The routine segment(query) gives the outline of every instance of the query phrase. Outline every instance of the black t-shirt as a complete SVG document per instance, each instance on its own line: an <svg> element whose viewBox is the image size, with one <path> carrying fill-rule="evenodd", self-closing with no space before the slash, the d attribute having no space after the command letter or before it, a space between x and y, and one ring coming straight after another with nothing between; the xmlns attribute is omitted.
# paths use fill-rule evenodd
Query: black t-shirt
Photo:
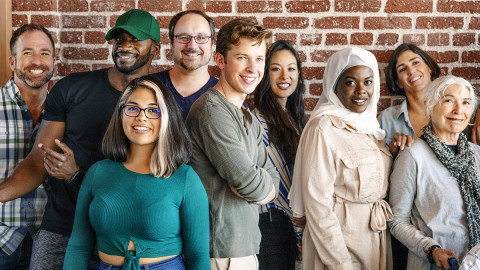
<svg viewBox="0 0 480 270"><path fill-rule="evenodd" d="M175 88L173 84L169 75L169 70L164 70L166 71L159 72L151 75L157 78L164 83L173 95L177 103L179 108L182 115L182 120L183 118L184 122L188 114L193 103L202 95L209 89L216 85L218 81L214 76L210 75L209 81L201 88L193 94L187 97L182 96Z"/></svg>
<svg viewBox="0 0 480 270"><path fill-rule="evenodd" d="M110 85L108 78L108 69L72 74L59 81L53 88L47 97L46 102L44 120L65 123L65 132L62 140L73 152L77 165L84 171L88 170L91 165L105 158L101 153L101 143L112 114L121 93ZM50 191L42 223L41 229L68 236L72 233L76 202L82 178L70 183L65 181L50 177Z"/></svg>

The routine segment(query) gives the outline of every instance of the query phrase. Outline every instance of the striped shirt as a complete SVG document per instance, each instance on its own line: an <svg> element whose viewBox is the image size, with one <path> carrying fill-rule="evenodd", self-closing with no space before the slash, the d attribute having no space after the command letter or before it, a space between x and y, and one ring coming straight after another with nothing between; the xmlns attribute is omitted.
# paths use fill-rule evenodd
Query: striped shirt
<svg viewBox="0 0 480 270"><path fill-rule="evenodd" d="M36 126L32 127L33 124L30 112L12 78L0 90L0 182L4 182L13 171L18 164L26 157L32 148L37 130L42 117L41 115ZM47 198L47 196L42 184L40 187L22 197L2 204L1 209L0 232L0 247L7 255L11 255L19 246L28 232L35 233L41 222Z"/></svg>
<svg viewBox="0 0 480 270"><path fill-rule="evenodd" d="M252 111L257 120L260 124L262 128L262 138L265 146L267 150L268 156L274 166L279 174L280 178L279 193L277 197L273 202L263 205L261 205L259 209L260 213L267 213L269 208L276 208L283 211L291 218L293 215L292 211L289 205L288 195L291 187L293 171L293 163L287 163L279 149L277 149L274 145L270 143L268 135L268 127L266 122L262 114L256 108ZM294 227L297 234L297 238L301 239L301 229Z"/></svg>

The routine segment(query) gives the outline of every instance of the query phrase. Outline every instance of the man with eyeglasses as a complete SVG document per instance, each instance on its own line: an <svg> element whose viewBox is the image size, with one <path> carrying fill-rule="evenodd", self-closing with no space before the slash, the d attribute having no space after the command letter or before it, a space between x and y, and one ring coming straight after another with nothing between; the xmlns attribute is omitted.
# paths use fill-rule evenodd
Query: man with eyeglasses
<svg viewBox="0 0 480 270"><path fill-rule="evenodd" d="M114 67L94 71L71 74L57 82L47 97L44 117L37 135L34 148L27 157L17 168L7 181L0 184L0 201L4 202L17 198L39 186L48 175L50 188L46 207L39 233L35 236L32 253L30 269L62 269L66 249L73 225L77 197L85 172L95 162L104 159L101 149L101 142L117 102L127 84L134 79L148 74L152 59L159 54L160 28L156 19L150 13L137 9L133 9L121 15L117 20L115 25L106 35L106 41L113 40L112 56ZM94 253L88 269L98 269L98 256Z"/></svg>
<svg viewBox="0 0 480 270"><path fill-rule="evenodd" d="M171 91L181 111L183 120L185 120L192 105L196 100L200 96L215 85L218 81L215 77L209 74L208 69L208 65L212 56L213 41L215 33L215 29L213 20L203 12L196 10L188 10L175 14L169 23L169 37L171 44L174 64L172 69L160 72L152 75L161 80Z"/></svg>

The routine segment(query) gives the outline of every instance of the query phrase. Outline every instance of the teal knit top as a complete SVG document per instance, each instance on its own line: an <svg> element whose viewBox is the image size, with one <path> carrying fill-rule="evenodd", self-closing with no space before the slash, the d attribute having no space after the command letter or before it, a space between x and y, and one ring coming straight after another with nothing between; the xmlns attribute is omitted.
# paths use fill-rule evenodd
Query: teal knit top
<svg viewBox="0 0 480 270"><path fill-rule="evenodd" d="M84 179L78 196L73 231L69 241L63 269L87 269L88 261L94 247L96 238L99 251L111 255L125 256L123 269L139 269L139 259L160 257L184 253L187 269L210 269L209 250L209 225L208 202L205 190L197 174L189 165L183 165L169 178L157 178L150 174L139 174L126 169L122 163L109 160L104 160L94 164L88 171ZM136 252L128 252L127 248L130 240L134 243Z"/></svg>

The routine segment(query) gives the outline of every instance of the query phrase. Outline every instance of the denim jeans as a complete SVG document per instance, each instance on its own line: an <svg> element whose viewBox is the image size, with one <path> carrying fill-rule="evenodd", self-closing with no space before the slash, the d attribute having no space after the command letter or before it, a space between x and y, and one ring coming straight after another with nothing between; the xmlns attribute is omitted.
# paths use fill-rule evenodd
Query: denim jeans
<svg viewBox="0 0 480 270"><path fill-rule="evenodd" d="M29 269L31 252L32 250L33 240L30 234L31 233L27 233L24 239L20 245L11 255L7 255L4 251L0 249L0 270L13 270L11 269L20 270L25 270Z"/></svg>
<svg viewBox="0 0 480 270"><path fill-rule="evenodd" d="M271 208L268 213L260 214L259 226L262 236L260 247L260 253L258 254L259 268L261 270L291 270L295 269L295 262L299 252L296 243L297 241L292 222L288 216L283 213L283 211L273 208Z"/></svg>
<svg viewBox="0 0 480 270"><path fill-rule="evenodd" d="M140 265L140 269L143 270L184 270L186 269L185 265L181 256L175 256L175 257L159 262L155 263ZM105 262L100 261L100 266L99 264L98 270L121 270L123 266L117 266L109 264L103 263Z"/></svg>

